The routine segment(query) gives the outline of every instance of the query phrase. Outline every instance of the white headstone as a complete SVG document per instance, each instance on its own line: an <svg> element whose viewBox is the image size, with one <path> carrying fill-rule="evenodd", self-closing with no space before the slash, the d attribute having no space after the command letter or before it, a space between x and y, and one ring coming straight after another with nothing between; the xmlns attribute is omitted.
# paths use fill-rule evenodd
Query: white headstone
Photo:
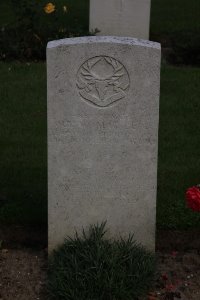
<svg viewBox="0 0 200 300"><path fill-rule="evenodd" d="M159 108L160 44L131 38L101 37L82 37L49 42L47 50L48 95L48 155L49 247L50 251L61 243L67 235L73 236L75 231L80 231L90 225L106 221L110 236L117 237L121 236L125 237L130 233L134 233L136 239L149 249L153 250L155 245L156 192L157 178L157 153Z"/></svg>
<svg viewBox="0 0 200 300"><path fill-rule="evenodd" d="M112 36L114 35L119 36L126 36L144 39L149 39L150 14L151 0L90 0L90 31L94 31L96 29L100 30L99 35L103 35Z"/></svg>

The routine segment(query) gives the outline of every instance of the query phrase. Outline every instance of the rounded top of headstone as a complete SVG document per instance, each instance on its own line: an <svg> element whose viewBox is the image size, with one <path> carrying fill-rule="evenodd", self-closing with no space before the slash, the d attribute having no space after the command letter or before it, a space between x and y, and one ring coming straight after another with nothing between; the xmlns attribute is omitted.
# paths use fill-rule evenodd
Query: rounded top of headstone
<svg viewBox="0 0 200 300"><path fill-rule="evenodd" d="M161 49L161 47L160 43L154 42L147 40L138 39L129 37L108 36L88 36L86 37L67 38L65 39L55 40L48 43L47 47L48 49L53 48L60 46L67 45L85 44L108 43L121 44L140 46L146 47L155 48L159 50Z"/></svg>

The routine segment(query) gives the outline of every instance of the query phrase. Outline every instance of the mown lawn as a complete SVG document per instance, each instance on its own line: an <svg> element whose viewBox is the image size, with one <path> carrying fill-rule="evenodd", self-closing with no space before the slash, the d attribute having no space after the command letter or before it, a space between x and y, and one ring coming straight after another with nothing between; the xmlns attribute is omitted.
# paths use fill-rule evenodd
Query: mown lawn
<svg viewBox="0 0 200 300"><path fill-rule="evenodd" d="M0 63L0 105L1 109L0 116L1 127L0 142L0 171L0 220L9 223L45 223L47 219L47 155L47 151L46 142L47 138L46 129L46 84L45 63L39 63L25 64L17 63Z"/></svg>
<svg viewBox="0 0 200 300"><path fill-rule="evenodd" d="M185 203L185 192L188 187L199 183L200 179L200 152L199 148L200 142L200 125L199 118L200 104L199 100L200 88L200 68L181 68L169 66L163 66L161 74L161 88L160 111L159 149L158 178L158 195L157 218L158 228L177 228L200 227L200 214L193 212L186 208Z"/></svg>
<svg viewBox="0 0 200 300"><path fill-rule="evenodd" d="M41 224L46 222L47 212L47 146L46 141L47 137L46 130L46 72L44 63L33 63L29 65L25 63L0 63L0 103L1 111L0 115L1 129L0 142L1 146L0 151L0 200L0 222L6 223ZM200 104L199 100L200 88L200 68L179 68L166 65L162 67L161 82L160 120L159 141L158 201L157 220L158 228L179 228L200 227L200 215L186 208L184 198L186 188L200 182L200 172L199 168L200 162L199 148L200 142L200 125L199 118Z"/></svg>

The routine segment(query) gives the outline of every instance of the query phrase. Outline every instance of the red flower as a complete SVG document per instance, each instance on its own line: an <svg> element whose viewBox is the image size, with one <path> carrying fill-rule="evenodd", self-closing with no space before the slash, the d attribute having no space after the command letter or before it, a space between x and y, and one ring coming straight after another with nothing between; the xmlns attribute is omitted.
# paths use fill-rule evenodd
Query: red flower
<svg viewBox="0 0 200 300"><path fill-rule="evenodd" d="M176 290L176 286L172 284L169 284L165 286L165 289L168 291L172 291Z"/></svg>
<svg viewBox="0 0 200 300"><path fill-rule="evenodd" d="M197 211L200 212L200 189L198 186L194 186L190 188L189 187L187 191L186 192L186 198L187 206L193 210L193 211Z"/></svg>
<svg viewBox="0 0 200 300"><path fill-rule="evenodd" d="M172 257L175 258L176 258L176 257L178 253L177 251L172 251L171 254Z"/></svg>
<svg viewBox="0 0 200 300"><path fill-rule="evenodd" d="M168 275L165 273L164 273L161 275L163 280L166 281L168 280Z"/></svg>

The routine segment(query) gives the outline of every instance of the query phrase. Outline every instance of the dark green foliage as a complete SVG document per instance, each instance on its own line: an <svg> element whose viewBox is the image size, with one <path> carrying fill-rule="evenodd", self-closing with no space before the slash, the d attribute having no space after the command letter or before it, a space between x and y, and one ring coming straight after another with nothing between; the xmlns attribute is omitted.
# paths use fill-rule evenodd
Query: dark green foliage
<svg viewBox="0 0 200 300"><path fill-rule="evenodd" d="M200 66L200 58L199 54L200 44L200 0L152 0L151 11L151 15L150 38L151 40L160 42L162 44L162 48L167 48L167 51L163 51L163 53L168 62L178 64L196 65Z"/></svg>
<svg viewBox="0 0 200 300"><path fill-rule="evenodd" d="M171 39L171 44L172 52L168 59L170 63L190 65L193 65L200 66L200 30L198 31L186 31L176 32L172 34Z"/></svg>
<svg viewBox="0 0 200 300"><path fill-rule="evenodd" d="M67 238L62 246L58 250L54 252L49 261L49 289L50 299L63 300L130 300L138 299L138 296L144 294L150 286L154 277L155 267L155 259L153 255L140 246L136 244L131 236L126 240L112 241L104 238L105 230L105 223L99 226L91 226L87 235L84 230L81 238L76 233L75 239Z"/></svg>
<svg viewBox="0 0 200 300"><path fill-rule="evenodd" d="M0 59L45 59L45 50L47 42L50 40L76 36L89 35L89 20L89 0L56 0L52 1L42 0L38 1L34 0L6 0L0 3ZM168 48L163 54L169 63L182 64L199 65L199 56L200 8L200 0L152 0L151 10L150 39L161 42L163 48ZM44 7L49 1L56 5L56 10L51 14L44 13ZM67 5L67 13L63 12L63 5Z"/></svg>
<svg viewBox="0 0 200 300"><path fill-rule="evenodd" d="M170 36L175 32L185 31L185 33L194 31L200 31L200 21L199 23L200 15L200 1L198 0L152 0L151 3L151 37L157 37L161 38L165 43L165 37Z"/></svg>
<svg viewBox="0 0 200 300"><path fill-rule="evenodd" d="M15 0L10 0L10 4L13 8L15 17L11 22L4 24L0 32L0 59L45 59L47 41L64 38L85 35L89 35L88 22L89 4L88 0L83 0L75 1L76 3L72 0L64 1L66 0L56 0L52 2L55 6L55 11L49 14L45 13L44 8L48 1L23 0L19 1ZM66 14L63 9L64 4L68 7Z"/></svg>

